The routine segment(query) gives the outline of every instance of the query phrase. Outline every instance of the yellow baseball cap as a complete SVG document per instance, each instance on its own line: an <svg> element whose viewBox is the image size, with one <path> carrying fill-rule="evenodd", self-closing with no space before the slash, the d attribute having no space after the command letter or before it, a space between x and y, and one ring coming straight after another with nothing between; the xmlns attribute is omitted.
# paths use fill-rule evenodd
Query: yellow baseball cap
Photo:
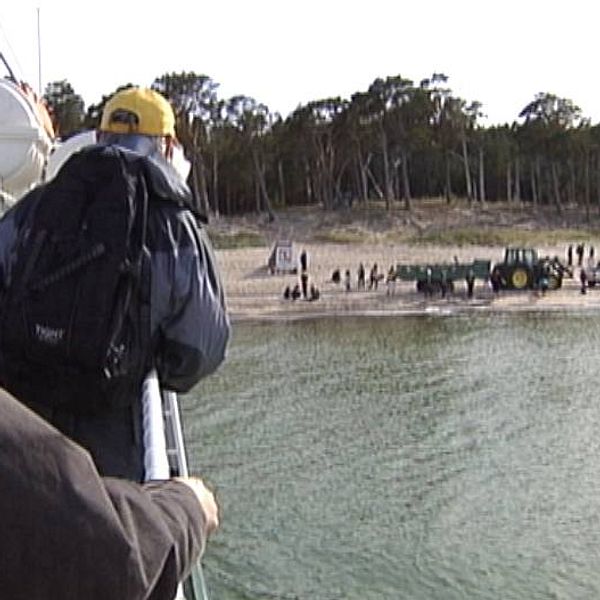
<svg viewBox="0 0 600 600"><path fill-rule="evenodd" d="M170 136L175 137L175 118L173 110L169 102L159 93L148 88L133 87L115 93L106 104L103 111L100 127L100 131L125 134L138 134L154 136Z"/></svg>

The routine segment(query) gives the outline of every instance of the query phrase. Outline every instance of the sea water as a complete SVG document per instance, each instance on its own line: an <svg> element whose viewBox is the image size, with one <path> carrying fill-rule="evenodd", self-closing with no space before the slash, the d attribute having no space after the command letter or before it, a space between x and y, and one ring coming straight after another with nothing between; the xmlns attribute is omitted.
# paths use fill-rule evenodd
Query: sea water
<svg viewBox="0 0 600 600"><path fill-rule="evenodd" d="M227 363L182 400L192 470L204 474L214 487L221 506L222 526L210 542L203 565L212 600L277 598L311 600L364 599L571 599L600 597L600 317L589 313L532 314L432 317L322 319L270 324L236 324Z"/></svg>

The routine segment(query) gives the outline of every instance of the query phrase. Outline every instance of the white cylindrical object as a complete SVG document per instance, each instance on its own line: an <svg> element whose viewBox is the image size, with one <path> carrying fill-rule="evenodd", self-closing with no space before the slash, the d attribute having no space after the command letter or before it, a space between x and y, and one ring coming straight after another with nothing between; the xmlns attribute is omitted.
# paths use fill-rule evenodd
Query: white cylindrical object
<svg viewBox="0 0 600 600"><path fill-rule="evenodd" d="M167 454L163 415L162 399L156 370L152 370L145 379L142 390L143 433L145 480L164 480L170 478L170 469Z"/></svg>
<svg viewBox="0 0 600 600"><path fill-rule="evenodd" d="M53 142L46 131L31 101L19 87L7 79L0 79L0 189L17 199L30 189L42 181L47 158L51 150Z"/></svg>

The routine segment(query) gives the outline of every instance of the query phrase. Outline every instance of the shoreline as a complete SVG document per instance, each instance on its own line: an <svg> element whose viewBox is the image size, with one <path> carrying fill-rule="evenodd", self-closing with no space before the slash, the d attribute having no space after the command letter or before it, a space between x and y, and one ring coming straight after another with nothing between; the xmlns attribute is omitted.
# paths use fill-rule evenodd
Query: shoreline
<svg viewBox="0 0 600 600"><path fill-rule="evenodd" d="M292 287L299 282L299 274L270 274L266 265L272 248L260 247L215 251L224 284L226 302L232 322L247 321L285 321L331 317L337 318L367 316L376 317L397 317L434 315L443 316L479 313L536 312L587 312L600 309L600 287L588 288L586 294L581 294L577 266L573 278L565 278L560 289L542 294L536 291L502 291L496 296L487 283L479 279L476 283L473 299L467 299L464 282L457 282L454 293L445 298L438 296L427 299L417 291L414 282L397 281L394 295L389 295L384 281L380 283L377 290L357 291L357 267L362 261L368 274L372 263L378 262L380 272L386 273L391 264L415 264L450 263L455 259L461 262L470 262L476 259L499 261L503 254L503 247L476 247L409 246L400 244L311 244L295 245L296 252L306 249L309 256L309 283L315 284L320 292L320 298L314 301L283 299L283 292L286 286ZM337 268L343 273L350 268L352 291L346 293L343 283L334 284L330 277ZM539 256L564 256L565 248L550 247L539 249Z"/></svg>

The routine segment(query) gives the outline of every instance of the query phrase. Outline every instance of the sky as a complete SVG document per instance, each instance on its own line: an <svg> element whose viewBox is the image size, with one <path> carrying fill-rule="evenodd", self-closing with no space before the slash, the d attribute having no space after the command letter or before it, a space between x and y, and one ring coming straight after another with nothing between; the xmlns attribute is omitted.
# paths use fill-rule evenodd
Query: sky
<svg viewBox="0 0 600 600"><path fill-rule="evenodd" d="M219 84L217 94L224 99L239 94L250 96L284 117L308 101L338 96L349 99L354 92L365 91L376 78L400 75L417 83L435 73L444 73L455 96L482 103L485 126L514 122L522 109L542 91L572 100L593 123L600 123L600 89L595 73L598 68L598 9L593 0L519 0L302 0L200 0L171 0L164 2L129 0L96 2L65 0L0 0L0 49L19 78L28 82L36 90L53 81L67 80L88 106L126 83L147 86L164 73L188 71L206 75Z"/></svg>

